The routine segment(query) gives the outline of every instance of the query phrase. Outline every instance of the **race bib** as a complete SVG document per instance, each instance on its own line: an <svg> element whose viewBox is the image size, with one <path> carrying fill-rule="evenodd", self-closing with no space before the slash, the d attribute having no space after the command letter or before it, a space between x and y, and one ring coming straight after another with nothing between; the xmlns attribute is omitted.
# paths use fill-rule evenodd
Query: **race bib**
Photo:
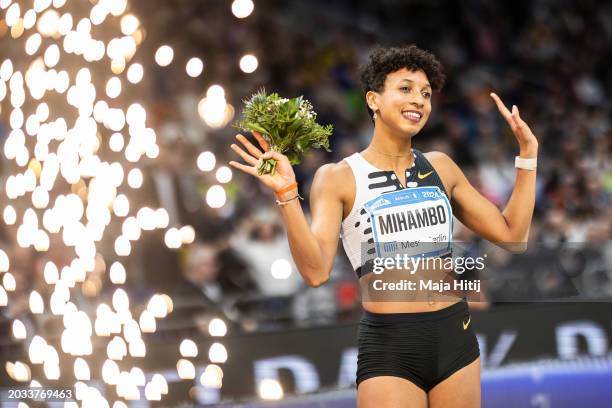
<svg viewBox="0 0 612 408"><path fill-rule="evenodd" d="M430 257L443 255L451 252L452 230L453 222L452 211L448 198L437 186L429 186L406 189L385 193L365 203L364 206L370 217L376 253L376 257L393 257L397 254L405 254L409 256L419 256Z"/></svg>

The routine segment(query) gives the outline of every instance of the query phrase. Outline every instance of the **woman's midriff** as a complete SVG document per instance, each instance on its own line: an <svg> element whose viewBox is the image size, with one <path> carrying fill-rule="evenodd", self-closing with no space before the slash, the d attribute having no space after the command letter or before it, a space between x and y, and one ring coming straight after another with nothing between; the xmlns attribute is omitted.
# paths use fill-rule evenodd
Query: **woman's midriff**
<svg viewBox="0 0 612 408"><path fill-rule="evenodd" d="M445 308L451 306L461 300L459 298L453 301L435 301L432 305L428 302L362 302L362 307L369 312L376 313L414 313L434 311L440 310Z"/></svg>
<svg viewBox="0 0 612 408"><path fill-rule="evenodd" d="M412 274L404 270L390 269L378 274L371 272L361 277L359 281L361 290L362 305L365 310L375 313L402 313L436 311L451 306L462 299L463 292L454 289L455 273L451 270L418 270Z"/></svg>

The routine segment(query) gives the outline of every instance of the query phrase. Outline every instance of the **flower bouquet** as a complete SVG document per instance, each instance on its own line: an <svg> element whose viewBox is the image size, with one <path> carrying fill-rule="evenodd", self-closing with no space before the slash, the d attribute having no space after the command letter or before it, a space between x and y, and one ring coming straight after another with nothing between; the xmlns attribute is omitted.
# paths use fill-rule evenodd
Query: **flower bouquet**
<svg viewBox="0 0 612 408"><path fill-rule="evenodd" d="M255 93L249 100L244 100L245 106L242 113L243 119L236 122L234 127L247 131L257 131L268 142L270 149L281 153L287 156L291 164L299 164L304 153L311 148L323 148L330 153L329 138L333 129L332 125L321 126L315 122L316 114L313 110L312 104L301 96L292 99L282 98L274 92L269 95L263 89ZM258 168L258 174L269 174L274 175L277 161L273 159L262 160Z"/></svg>

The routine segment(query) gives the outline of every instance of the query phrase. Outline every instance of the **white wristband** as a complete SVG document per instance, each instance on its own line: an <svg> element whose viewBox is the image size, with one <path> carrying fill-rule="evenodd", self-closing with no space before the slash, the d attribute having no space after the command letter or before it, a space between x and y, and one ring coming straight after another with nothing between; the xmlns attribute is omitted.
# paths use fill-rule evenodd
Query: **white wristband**
<svg viewBox="0 0 612 408"><path fill-rule="evenodd" d="M515 167L518 168L528 170L536 170L537 166L537 158L522 158L516 155L515 160Z"/></svg>

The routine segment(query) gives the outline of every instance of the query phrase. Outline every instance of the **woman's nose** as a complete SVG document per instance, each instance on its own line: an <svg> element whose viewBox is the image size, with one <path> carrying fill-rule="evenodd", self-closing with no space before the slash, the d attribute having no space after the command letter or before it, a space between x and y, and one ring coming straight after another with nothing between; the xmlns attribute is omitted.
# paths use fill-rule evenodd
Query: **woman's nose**
<svg viewBox="0 0 612 408"><path fill-rule="evenodd" d="M420 109L423 108L424 104L422 100L414 99L411 102L412 105Z"/></svg>
<svg viewBox="0 0 612 408"><path fill-rule="evenodd" d="M423 108L425 100L425 98L418 92L411 92L410 96L409 96L411 104L418 108Z"/></svg>

